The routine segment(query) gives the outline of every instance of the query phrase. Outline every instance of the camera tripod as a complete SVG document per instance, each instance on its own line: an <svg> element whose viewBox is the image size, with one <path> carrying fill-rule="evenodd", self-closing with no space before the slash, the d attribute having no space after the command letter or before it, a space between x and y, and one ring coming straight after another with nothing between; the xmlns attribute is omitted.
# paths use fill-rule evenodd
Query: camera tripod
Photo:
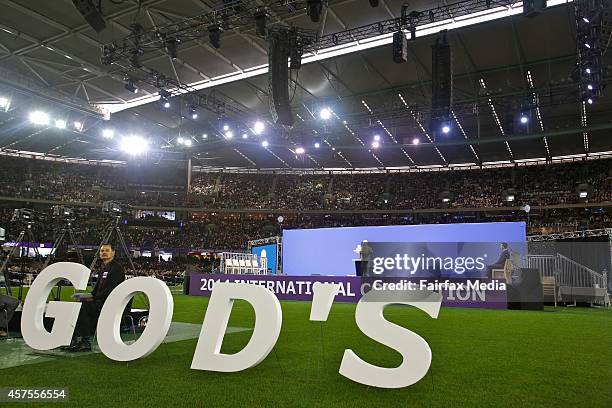
<svg viewBox="0 0 612 408"><path fill-rule="evenodd" d="M12 291L8 269L8 265L11 259L16 256L17 253L20 253L23 247L24 238L27 238L26 245L26 258L29 254L30 250L30 243L35 242L31 228L33 223L28 222L25 229L22 229L17 239L0 268L0 274L3 274L5 280L4 282L8 296L12 296ZM18 299L22 300L23 294L23 286L21 283L19 287ZM34 245L33 249L36 256L39 257L40 255L37 247Z"/></svg>
<svg viewBox="0 0 612 408"><path fill-rule="evenodd" d="M72 228L71 221L67 221L61 229L59 235L55 241L53 247L44 264L42 268L43 270L50 264L52 256L56 257L58 252L68 236L70 242L67 242L68 246L71 244L74 249L76 250L78 259L81 264L85 264L84 260L83 255L80 249L77 245L74 232ZM62 281L58 281L57 288L54 298L55 302L61 300Z"/></svg>

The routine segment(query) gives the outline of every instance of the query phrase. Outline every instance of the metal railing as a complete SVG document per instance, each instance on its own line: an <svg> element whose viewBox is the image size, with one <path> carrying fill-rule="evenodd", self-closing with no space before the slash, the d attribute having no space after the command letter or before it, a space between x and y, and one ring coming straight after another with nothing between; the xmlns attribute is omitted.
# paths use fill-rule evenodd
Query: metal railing
<svg viewBox="0 0 612 408"><path fill-rule="evenodd" d="M606 271L600 274L585 266L561 254L554 255L528 255L526 259L526 265L530 268L538 269L541 277L555 276L557 285L561 286L578 287L592 287L607 288L608 284Z"/></svg>

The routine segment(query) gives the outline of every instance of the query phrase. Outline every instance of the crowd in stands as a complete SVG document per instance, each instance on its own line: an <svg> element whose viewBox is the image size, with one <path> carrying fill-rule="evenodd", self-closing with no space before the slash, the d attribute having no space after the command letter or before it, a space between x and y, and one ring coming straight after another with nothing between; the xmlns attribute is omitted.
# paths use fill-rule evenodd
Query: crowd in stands
<svg viewBox="0 0 612 408"><path fill-rule="evenodd" d="M588 186L588 202L603 202L612 200L612 159L591 160L557 164L462 170L405 172L401 173L313 174L292 175L268 173L213 173L193 172L190 192L178 191L145 191L135 187L127 188L125 168L52 162L6 157L0 159L0 196L47 199L61 201L98 203L112 199L136 206L181 207L216 209L280 209L301 211L314 210L414 210L446 207L457 208L473 208L515 206L525 202L532 206L577 203L585 200L578 195L579 185ZM509 203L506 199L509 190L513 191L514 201ZM442 203L442 196L448 199Z"/></svg>
<svg viewBox="0 0 612 408"><path fill-rule="evenodd" d="M72 204L75 213L70 222L52 217L50 204L27 202L31 197L61 201L68 206L75 202L99 203L111 198L127 204L168 208L172 218L151 210L136 212L128 208L121 216L120 225L127 245L134 250L166 250L180 254L246 250L248 241L279 235L282 229L359 226L508 221L525 221L530 234L536 234L612 227L611 207L604 205L576 206L572 208L538 208L534 207L588 202L592 204L612 201L612 159L510 168L401 173L355 174L295 174L193 173L191 193L166 191L142 191L127 187L124 168L30 160L0 156L0 197L23 198L19 203L0 199L0 227L5 229L7 242L15 241L21 231L30 231L24 240L53 243L68 223L74 231L77 244L95 247L99 244L111 218L92 205ZM136 267L141 274L158 274L172 283L185 272L186 262L170 262L141 258ZM28 208L34 211L34 222L12 219L15 208ZM587 186L587 199L578 195L581 182ZM292 210L278 223L278 209ZM505 200L507 191L513 191L515 201L510 203ZM527 203L534 209L529 213L517 208ZM205 268L214 268L214 261L208 259ZM443 203L442 196L451 198ZM231 212L235 208L243 212Z"/></svg>

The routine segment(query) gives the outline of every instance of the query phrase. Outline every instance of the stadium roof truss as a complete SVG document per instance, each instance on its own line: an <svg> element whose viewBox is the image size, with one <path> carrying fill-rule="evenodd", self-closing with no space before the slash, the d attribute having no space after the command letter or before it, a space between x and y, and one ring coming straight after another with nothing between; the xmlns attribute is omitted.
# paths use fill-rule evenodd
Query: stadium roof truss
<svg viewBox="0 0 612 408"><path fill-rule="evenodd" d="M391 59L392 25L400 16L402 0L381 0L379 7L371 8L365 0L330 0L318 24L310 22L301 1L288 1L294 11L278 6L268 9L268 23L280 26L297 26L317 34L318 46L305 51L302 68L291 76L290 82L295 126L287 128L274 125L268 112L267 45L251 25L237 25L222 33L220 49L213 48L206 36L184 38L173 60L164 47L148 47L139 62L187 87L175 93L170 110L159 107L159 88L147 81L137 82L138 95L126 90L126 67L101 64L101 46L114 42L118 44L131 35L134 21L151 33L181 26L187 19L217 12L223 7L209 0L153 0L102 1L107 29L99 34L88 26L69 0L35 3L24 0L0 0L6 11L0 18L0 95L10 98L10 107L0 111L0 149L9 152L37 152L45 155L93 160L127 160L115 143L121 135L141 134L161 151L182 149L178 138L192 140L193 163L204 168L389 168L449 166L552 158L612 150L611 125L606 113L612 108L612 96L605 92L597 104L588 107L577 101L578 85L569 79L577 61L572 2L548 0L549 8L535 19L521 16L521 2L493 1L488 9L482 9L485 0L473 0L473 11L455 2L411 1L411 7L431 17L416 27L416 40L409 42L407 63L395 64ZM446 138L434 135L429 127L428 113L431 102L431 46L439 30L446 28L453 53L454 79L453 132ZM35 126L26 122L31 109L43 109L68 123L65 129ZM610 55L605 53L602 63L604 85L612 74ZM530 122L522 127L515 119L529 106ZM257 119L266 123L266 132L256 135L251 124ZM320 120L319 111L326 106L334 113L329 121ZM116 131L115 141L102 138L101 131L110 127ZM218 109L200 109L201 98L217 103ZM225 137L222 125L229 124L235 134L232 141ZM247 4L267 5L267 0L242 0ZM198 106L197 119L189 117L192 107ZM380 146L373 147L373 137L379 136ZM307 150L302 154L296 153L299 146ZM80 128L69 126L74 122L84 125ZM378 24L380 32L371 31Z"/></svg>

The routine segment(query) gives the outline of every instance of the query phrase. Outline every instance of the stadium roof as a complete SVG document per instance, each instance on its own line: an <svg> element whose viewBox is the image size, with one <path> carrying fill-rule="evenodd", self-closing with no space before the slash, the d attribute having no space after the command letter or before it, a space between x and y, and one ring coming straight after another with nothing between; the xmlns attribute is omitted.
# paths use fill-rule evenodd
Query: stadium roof
<svg viewBox="0 0 612 408"><path fill-rule="evenodd" d="M512 4L492 21L467 15L430 30L417 30L417 40L409 42L408 63L394 64L388 38L376 47L357 45L338 57L331 53L308 59L291 81L292 110L297 122L291 129L273 125L268 109L268 80L266 72L267 43L255 34L254 26L223 32L219 50L211 46L206 35L200 40L183 40L178 49L178 58L172 60L164 49L147 50L140 60L143 65L201 89L200 93L226 101L243 113L222 115L198 107L196 120L191 118L192 94L172 98L169 110L155 102L132 107L134 101L157 99L158 88L137 81L140 91L136 96L125 88L125 72L116 66L100 64L102 44L119 43L130 34L130 25L137 21L148 31L223 7L208 0L155 0L110 2L102 1L107 28L99 34L89 27L69 0L34 3L24 0L0 0L6 11L0 17L0 96L10 99L10 106L0 114L0 149L7 151L35 152L73 158L125 160L128 156L116 148L122 136L137 134L149 139L153 151L192 151L197 165L214 167L289 168L397 167L474 163L563 156L612 150L611 121L612 96L608 89L592 107L579 102L578 84L570 78L577 62L573 3L558 5L533 18L522 17L520 3ZM274 24L287 23L329 34L400 16L401 0L383 0L373 9L366 0L331 0L319 24L313 24L302 10L277 16ZM453 54L455 112L451 133L434 137L427 125L427 112L431 103L431 47L440 28L449 28L448 37ZM34 109L49 113L49 125L34 125L27 120ZM410 3L411 10L425 10L449 4L423 0ZM612 73L611 56L606 53L602 62L604 85ZM518 116L536 99L538 108L529 111L529 124L517 124ZM259 136L252 131L255 120L266 122L266 130ZM329 120L320 120L319 111L327 106L333 113ZM103 129L114 129L114 139L103 138ZM224 137L226 123L234 134L232 140ZM55 120L66 121L66 129L55 128ZM190 148L178 143L179 138L192 141ZM374 136L380 136L380 147L373 148ZM104 110L117 111L104 121ZM298 146L306 149L304 154L295 153ZM585 122L589 131L580 128Z"/></svg>

